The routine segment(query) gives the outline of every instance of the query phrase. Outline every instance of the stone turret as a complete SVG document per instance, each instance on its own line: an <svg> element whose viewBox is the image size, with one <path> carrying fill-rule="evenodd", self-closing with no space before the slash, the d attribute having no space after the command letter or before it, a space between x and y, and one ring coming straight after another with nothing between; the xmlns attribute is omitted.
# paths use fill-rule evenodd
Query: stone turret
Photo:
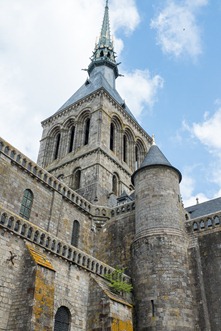
<svg viewBox="0 0 221 331"><path fill-rule="evenodd" d="M189 286L187 251L188 243L184 228L184 215L182 205L180 201L179 183L181 180L181 173L175 168L169 162L157 146L153 144L150 149L140 168L134 173L132 179L135 185L136 201L136 231L134 241L132 245L133 263L133 278L135 298L137 331L161 331L194 330L192 315L192 298Z"/></svg>

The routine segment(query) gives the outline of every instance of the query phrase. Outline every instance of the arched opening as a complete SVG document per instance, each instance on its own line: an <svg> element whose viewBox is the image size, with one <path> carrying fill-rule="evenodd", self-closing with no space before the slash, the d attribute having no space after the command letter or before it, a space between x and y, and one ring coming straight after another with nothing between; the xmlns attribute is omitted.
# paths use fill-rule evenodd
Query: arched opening
<svg viewBox="0 0 221 331"><path fill-rule="evenodd" d="M135 170L137 170L141 165L145 157L146 151L144 145L144 144L139 138L136 142L135 149Z"/></svg>
<svg viewBox="0 0 221 331"><path fill-rule="evenodd" d="M80 229L80 225L78 221L76 219L73 223L72 235L71 240L71 245L72 245L76 247L78 247L79 235Z"/></svg>
<svg viewBox="0 0 221 331"><path fill-rule="evenodd" d="M103 57L104 56L104 52L102 50L100 53L100 57Z"/></svg>
<svg viewBox="0 0 221 331"><path fill-rule="evenodd" d="M87 118L85 122L84 138L84 145L87 145L89 143L89 139L90 123L90 118Z"/></svg>
<svg viewBox="0 0 221 331"><path fill-rule="evenodd" d="M138 153L138 148L139 147L135 146L135 170L139 169L138 168L138 160L139 162Z"/></svg>
<svg viewBox="0 0 221 331"><path fill-rule="evenodd" d="M78 190L81 186L81 169L77 168L79 169L76 169L73 173L73 175L72 186L74 190Z"/></svg>
<svg viewBox="0 0 221 331"><path fill-rule="evenodd" d="M112 192L117 196L118 196L118 192L119 194L118 189L119 183L118 176L115 174L113 174L112 181Z"/></svg>
<svg viewBox="0 0 221 331"><path fill-rule="evenodd" d="M55 161L58 157L59 148L60 144L61 135L62 134L58 133L55 138L55 146L54 155L54 159Z"/></svg>
<svg viewBox="0 0 221 331"><path fill-rule="evenodd" d="M115 139L115 128L113 123L111 123L110 128L110 148L113 152L114 151Z"/></svg>
<svg viewBox="0 0 221 331"><path fill-rule="evenodd" d="M123 161L127 163L127 144L128 144L126 135L123 135Z"/></svg>
<svg viewBox="0 0 221 331"><path fill-rule="evenodd" d="M55 318L54 331L69 331L70 329L70 324L71 316L70 312L68 308L64 306L60 306L62 307L59 307L56 313Z"/></svg>
<svg viewBox="0 0 221 331"><path fill-rule="evenodd" d="M70 133L69 148L68 153L69 151L69 153L73 151L74 143L75 131L75 127L74 125L71 129Z"/></svg>
<svg viewBox="0 0 221 331"><path fill-rule="evenodd" d="M32 206L33 202L33 194L31 190L27 189L24 192L21 205L20 211L20 215L24 218L28 220L29 220Z"/></svg>

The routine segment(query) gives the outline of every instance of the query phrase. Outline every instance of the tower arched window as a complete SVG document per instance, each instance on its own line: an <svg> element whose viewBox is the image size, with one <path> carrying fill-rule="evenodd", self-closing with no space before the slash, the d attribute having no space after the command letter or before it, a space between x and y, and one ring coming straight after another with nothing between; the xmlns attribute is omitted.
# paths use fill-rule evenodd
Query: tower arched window
<svg viewBox="0 0 221 331"><path fill-rule="evenodd" d="M110 148L113 152L114 151L115 139L115 128L113 123L111 123L110 128Z"/></svg>
<svg viewBox="0 0 221 331"><path fill-rule="evenodd" d="M78 247L79 235L80 229L80 225L78 221L76 219L73 223L72 235L71 240L71 245L72 245L76 247Z"/></svg>
<svg viewBox="0 0 221 331"><path fill-rule="evenodd" d="M54 159L55 161L58 157L58 154L60 145L61 135L62 134L58 133L55 138L55 148L54 155Z"/></svg>
<svg viewBox="0 0 221 331"><path fill-rule="evenodd" d="M139 169L138 168L138 163L139 159L138 152L138 148L139 147L135 146L135 170Z"/></svg>
<svg viewBox="0 0 221 331"><path fill-rule="evenodd" d="M140 166L145 156L146 152L145 153L145 148L143 143L139 138L136 142L135 147L135 170L137 170Z"/></svg>
<svg viewBox="0 0 221 331"><path fill-rule="evenodd" d="M68 308L64 306L60 306L62 307L59 307L56 313L55 318L54 331L69 331L70 329L70 324L71 316L70 312Z"/></svg>
<svg viewBox="0 0 221 331"><path fill-rule="evenodd" d="M118 189L119 183L118 176L115 174L113 174L112 181L112 191L117 197L118 195Z"/></svg>
<svg viewBox="0 0 221 331"><path fill-rule="evenodd" d="M90 118L88 118L87 120L86 118L85 124L84 139L84 145L87 145L89 143L89 139L90 125Z"/></svg>
<svg viewBox="0 0 221 331"><path fill-rule="evenodd" d="M69 147L68 151L69 153L73 151L74 144L75 132L75 127L74 125L71 129L70 134Z"/></svg>
<svg viewBox="0 0 221 331"><path fill-rule="evenodd" d="M80 169L76 169L73 174L73 181L72 185L74 190L78 190L80 188L81 184L81 171Z"/></svg>
<svg viewBox="0 0 221 331"><path fill-rule="evenodd" d="M126 135L123 135L123 161L126 162L127 162L127 151L128 145L127 147L128 143Z"/></svg>
<svg viewBox="0 0 221 331"><path fill-rule="evenodd" d="M28 189L27 188L24 192L21 205L20 211L20 215L24 218L28 220L29 220L32 206L33 204L33 196L34 198L32 191Z"/></svg>

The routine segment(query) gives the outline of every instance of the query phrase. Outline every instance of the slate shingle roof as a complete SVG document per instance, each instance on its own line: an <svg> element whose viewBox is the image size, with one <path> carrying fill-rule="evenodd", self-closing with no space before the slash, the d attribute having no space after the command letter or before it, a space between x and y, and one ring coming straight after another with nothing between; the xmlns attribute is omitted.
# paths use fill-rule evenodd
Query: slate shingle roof
<svg viewBox="0 0 221 331"><path fill-rule="evenodd" d="M141 169L144 168L152 166L165 166L174 169L177 173L178 171L180 182L182 178L182 176L179 170L172 166L171 164L164 155L161 151L157 145L152 145L149 150L146 156L139 169L133 174L132 179L133 180L135 173Z"/></svg>
<svg viewBox="0 0 221 331"><path fill-rule="evenodd" d="M221 198L215 198L217 199L212 199L212 200L201 203L185 208L190 215L192 219L205 216L206 215L211 214L216 212L221 211Z"/></svg>
<svg viewBox="0 0 221 331"><path fill-rule="evenodd" d="M124 102L124 101L119 94L116 89L112 88L103 75L102 72L98 72L93 78L94 79L88 79L86 83L81 86L60 108L57 112L57 113L62 111L81 99L82 99L100 89L100 88L104 88L116 102L123 106ZM125 109L128 114L137 122L134 116L128 107L125 104Z"/></svg>

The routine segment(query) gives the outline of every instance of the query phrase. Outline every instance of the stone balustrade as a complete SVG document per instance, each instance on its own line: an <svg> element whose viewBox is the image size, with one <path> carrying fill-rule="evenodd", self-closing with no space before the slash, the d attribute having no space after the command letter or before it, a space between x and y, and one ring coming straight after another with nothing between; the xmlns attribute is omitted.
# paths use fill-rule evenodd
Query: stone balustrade
<svg viewBox="0 0 221 331"><path fill-rule="evenodd" d="M11 212L4 208L0 204L0 227L20 237L41 247L47 251L59 257L64 259L68 262L77 265L82 268L83 268L89 272L96 274L104 278L105 275L112 273L115 269L102 262L98 260L92 256L82 251L77 248L62 241L57 237L54 236L28 221ZM130 277L124 274L122 280L130 283Z"/></svg>
<svg viewBox="0 0 221 331"><path fill-rule="evenodd" d="M118 205L117 207L113 208L112 207L111 213L111 217L115 217L121 214L122 214L133 211L134 209L135 211L135 202L134 201L127 203Z"/></svg>
<svg viewBox="0 0 221 331"><path fill-rule="evenodd" d="M221 231L221 212L217 212L219 213L215 213L207 215L202 217L196 218L192 220L189 220L186 222L186 226L190 233L191 232L195 232L208 231L215 228L220 228Z"/></svg>
<svg viewBox="0 0 221 331"><path fill-rule="evenodd" d="M1 153L8 157L11 161L13 163L27 172L30 176L34 177L44 185L48 186L50 189L58 191L63 197L65 199L74 204L83 211L92 215L95 214L95 207L88 201L71 189L65 184L60 181L55 177L32 161L13 147L0 137L0 153ZM107 209L105 212L105 216L109 215L109 211Z"/></svg>

